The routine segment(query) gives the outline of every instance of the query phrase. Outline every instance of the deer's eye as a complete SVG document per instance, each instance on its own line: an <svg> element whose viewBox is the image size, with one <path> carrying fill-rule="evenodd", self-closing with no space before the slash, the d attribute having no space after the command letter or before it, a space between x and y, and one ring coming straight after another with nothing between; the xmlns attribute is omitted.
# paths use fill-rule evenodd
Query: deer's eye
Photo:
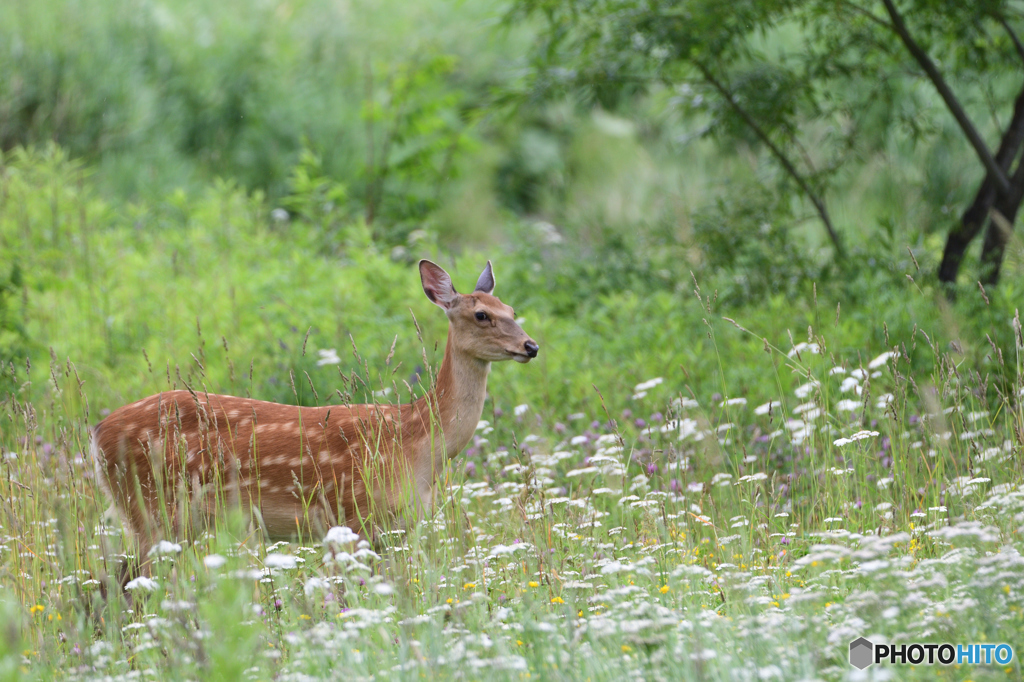
<svg viewBox="0 0 1024 682"><path fill-rule="evenodd" d="M476 312L475 316L477 320L482 321L489 319L486 313L482 312Z"/></svg>

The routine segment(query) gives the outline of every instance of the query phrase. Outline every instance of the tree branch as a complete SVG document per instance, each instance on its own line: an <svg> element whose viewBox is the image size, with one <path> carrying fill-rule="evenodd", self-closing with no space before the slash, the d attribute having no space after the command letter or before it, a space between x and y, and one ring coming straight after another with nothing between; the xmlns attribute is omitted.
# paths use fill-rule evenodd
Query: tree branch
<svg viewBox="0 0 1024 682"><path fill-rule="evenodd" d="M837 255L842 259L845 255L845 250L841 240L832 223L823 199L819 197L789 159L747 111L739 104L730 90L717 80L706 65L698 60L693 60L694 64L701 73L706 81L717 91L757 137L765 145L787 173L797 184L814 206L830 237Z"/></svg>
<svg viewBox="0 0 1024 682"><path fill-rule="evenodd" d="M1013 31L1005 17L999 17L998 21L1009 35L1016 49L1018 55L1024 62L1024 47L1015 32Z"/></svg>
<svg viewBox="0 0 1024 682"><path fill-rule="evenodd" d="M889 30L893 30L893 26L876 15L872 12L848 0L840 0L839 5L849 10L854 13L862 16L874 23Z"/></svg>
<svg viewBox="0 0 1024 682"><path fill-rule="evenodd" d="M999 166L954 94L928 55L912 37L902 17L897 11L892 0L882 0L891 20L893 29L932 82L978 155L987 171L1001 192L1007 192L1012 188L1006 174Z"/></svg>
<svg viewBox="0 0 1024 682"><path fill-rule="evenodd" d="M1012 187L1011 191L1002 193L994 202L990 212L990 217L981 253L981 265L982 283L995 286L998 282L1002 263L1005 253L1005 248L1012 234L1017 214L1024 199L1024 162L1018 164L1011 178Z"/></svg>
<svg viewBox="0 0 1024 682"><path fill-rule="evenodd" d="M971 205L964 211L958 224L950 230L939 269L938 276L940 281L949 284L955 283L964 254L969 244L985 226L993 206L997 199L997 192L990 174L986 174ZM1024 142L1024 86L1015 100L1013 115L1004 133L995 157L996 161L1005 172L1009 171ZM1024 164L1019 164L1014 177L1023 172Z"/></svg>

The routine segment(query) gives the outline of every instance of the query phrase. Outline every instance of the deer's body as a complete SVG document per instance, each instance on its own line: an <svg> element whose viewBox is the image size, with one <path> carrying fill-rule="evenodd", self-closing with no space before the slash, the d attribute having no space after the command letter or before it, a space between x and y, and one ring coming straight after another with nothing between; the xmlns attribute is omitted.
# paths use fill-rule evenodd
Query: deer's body
<svg viewBox="0 0 1024 682"><path fill-rule="evenodd" d="M404 405L340 405L320 407L299 407L230 396L180 390L157 394L116 410L93 430L93 447L98 479L136 540L139 558L144 560L166 518L173 532L180 532L185 510L205 516L228 503L250 507L270 540L287 539L301 532L318 532L340 522L365 535L385 516L413 505L427 511L434 500L434 487L445 460L458 454L471 438L482 413L491 361L506 359L528 362L539 348L514 321L511 309L492 296L493 280L489 262L473 294L457 295L446 272L425 260L419 266L426 295L445 310L451 322L444 357L434 387L421 399Z"/></svg>

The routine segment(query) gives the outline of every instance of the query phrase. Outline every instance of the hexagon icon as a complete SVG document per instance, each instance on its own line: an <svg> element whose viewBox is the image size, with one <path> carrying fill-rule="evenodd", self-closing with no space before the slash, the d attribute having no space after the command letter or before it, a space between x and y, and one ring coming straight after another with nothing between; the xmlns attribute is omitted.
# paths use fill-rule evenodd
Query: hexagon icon
<svg viewBox="0 0 1024 682"><path fill-rule="evenodd" d="M873 663L873 644L864 637L860 637L850 643L850 649L849 658L850 664L857 668L862 670Z"/></svg>

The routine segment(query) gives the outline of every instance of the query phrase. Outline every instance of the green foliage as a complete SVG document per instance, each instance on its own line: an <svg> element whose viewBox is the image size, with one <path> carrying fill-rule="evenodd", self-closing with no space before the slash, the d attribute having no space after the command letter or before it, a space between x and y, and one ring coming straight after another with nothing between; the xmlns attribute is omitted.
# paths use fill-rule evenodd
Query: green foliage
<svg viewBox="0 0 1024 682"><path fill-rule="evenodd" d="M671 92L658 100L702 126L701 133L763 153L791 183L778 186L787 194L803 197L816 212L840 257L844 256L842 233L860 235L855 223L836 229L826 207L835 187L850 176L843 174L894 141L943 149L951 140L937 137L954 106L941 99L899 37L895 22L876 3L803 1L718 3L699 0L687 3L602 0L582 3L553 0L523 0L514 4L508 19L537 16L543 25L533 49L534 64L526 90L536 99L569 96L625 111L641 93ZM999 124L989 124L992 106L1006 113L1013 98L1020 56L1015 30L1020 14L1007 2L967 3L928 0L898 11L916 40L941 63L970 119L987 122L977 127L991 138L1004 133ZM931 176L941 187L928 186L925 196L937 211L922 215L923 230L935 230L932 220L950 210L951 198L945 178ZM960 129L953 145L964 154L968 133Z"/></svg>
<svg viewBox="0 0 1024 682"><path fill-rule="evenodd" d="M321 234L325 249L338 249L345 241L340 232L349 219L346 203L349 196L346 187L328 177L324 173L322 159L307 148L304 148L289 178L289 193L280 200L283 206L301 219L317 226ZM277 222L286 222L289 218L287 212L272 212L272 218Z"/></svg>
<svg viewBox="0 0 1024 682"><path fill-rule="evenodd" d="M920 633L923 621L954 639L1017 642L1024 584L1016 565L996 574L987 562L1019 554L1021 391L1021 246L1012 241L1003 283L947 301L932 278L945 231L980 177L958 131L871 19L843 2L528 2L537 17L488 30L496 6L474 3L146 3L46 1L0 5L1 79L0 260L0 469L0 678L123 675L216 679L352 676L736 678L744 661L780 660L780 677L829 676L845 663L831 633L853 622L896 639ZM495 364L478 438L446 469L436 517L381 539L388 558L357 576L331 572L321 547L263 547L238 517L157 564L155 593L135 592L132 606L100 593L127 547L102 519L103 497L92 478L87 432L108 410L154 392L184 386L293 404L410 400L423 392L440 360L448 323L423 294L414 263L423 256L442 263L466 291L490 257L501 296L542 348L531 365ZM905 6L931 51L961 68L972 113L1019 85L1006 70L1012 48L996 19L1004 4L921 2ZM725 84L829 203L850 244L847 261L830 265L811 207L708 76ZM866 575L847 558L868 543L906 532L912 541L878 551L888 568ZM889 618L859 595L880 593L921 606ZM827 541L843 557L825 567L802 562ZM999 541L962 537L954 550L931 533L996 533ZM543 51L525 71L519 47L536 38ZM270 569L266 555L295 554L296 569ZM863 428L882 432L850 446L834 442ZM966 596L962 610L949 617L949 591ZM510 84L520 88L519 108L507 107ZM202 563L211 552L227 558L222 569ZM842 383L861 368L858 393ZM902 671L926 680L934 669Z"/></svg>
<svg viewBox="0 0 1024 682"><path fill-rule="evenodd" d="M436 55L384 67L384 84L378 85L374 79L374 71L367 67L367 94L362 105L361 117L366 127L366 157L358 177L359 188L352 195L360 197L367 224L373 225L378 236L392 242L402 242L425 216L429 216L438 207L441 187L456 174L456 161L470 144L461 109L466 106L465 94L451 87L450 82L456 70L457 60L453 55Z"/></svg>
<svg viewBox="0 0 1024 682"><path fill-rule="evenodd" d="M488 60L465 60L466 52L481 43L502 50L479 31L469 31L486 7L453 8L436 3L408 12L404 3L358 3L354 14L326 0L280 6L239 1L211 5L184 0L159 6L126 0L102 3L49 0L5 5L0 9L0 42L12 47L0 56L0 67L8 76L0 84L0 147L6 150L57 141L75 157L95 162L105 189L122 198L140 196L155 199L180 186L195 192L213 177L229 177L246 188L279 197L288 193L289 175L305 148L320 156L322 176L349 188L350 214L361 210L379 235L400 241L437 206L440 193L473 149L472 112L486 99L491 75ZM453 32L446 39L409 43L394 31L396 11L419 27L440 25Z"/></svg>
<svg viewBox="0 0 1024 682"><path fill-rule="evenodd" d="M788 226L793 218L788 206L780 200L778 195L758 186L738 186L729 190L726 198L719 198L713 207L708 207L694 219L694 243L700 250L702 258L699 272L710 278L710 282L727 304L738 305L779 295L791 297L806 293L807 284L821 278L805 243L801 244L792 234Z"/></svg>
<svg viewBox="0 0 1024 682"><path fill-rule="evenodd" d="M22 611L13 603L7 599L1 599L0 604L0 622L4 623L0 627L0 679L4 682L12 682L29 678L28 670L24 666L22 660L24 648L24 627Z"/></svg>
<svg viewBox="0 0 1024 682"><path fill-rule="evenodd" d="M534 120L524 121L516 132L515 139L508 144L508 149L495 174L495 190L504 205L517 213L528 214L536 212L554 199L559 199L564 192L567 178L566 146L571 143L572 131L556 116L539 116Z"/></svg>
<svg viewBox="0 0 1024 682"><path fill-rule="evenodd" d="M16 261L11 267L10 274L0 281L0 364L6 367L16 359L20 360L26 356L28 340L22 312L23 288L22 272ZM13 387L10 382L10 375L5 371L0 382L0 393L7 394Z"/></svg>

